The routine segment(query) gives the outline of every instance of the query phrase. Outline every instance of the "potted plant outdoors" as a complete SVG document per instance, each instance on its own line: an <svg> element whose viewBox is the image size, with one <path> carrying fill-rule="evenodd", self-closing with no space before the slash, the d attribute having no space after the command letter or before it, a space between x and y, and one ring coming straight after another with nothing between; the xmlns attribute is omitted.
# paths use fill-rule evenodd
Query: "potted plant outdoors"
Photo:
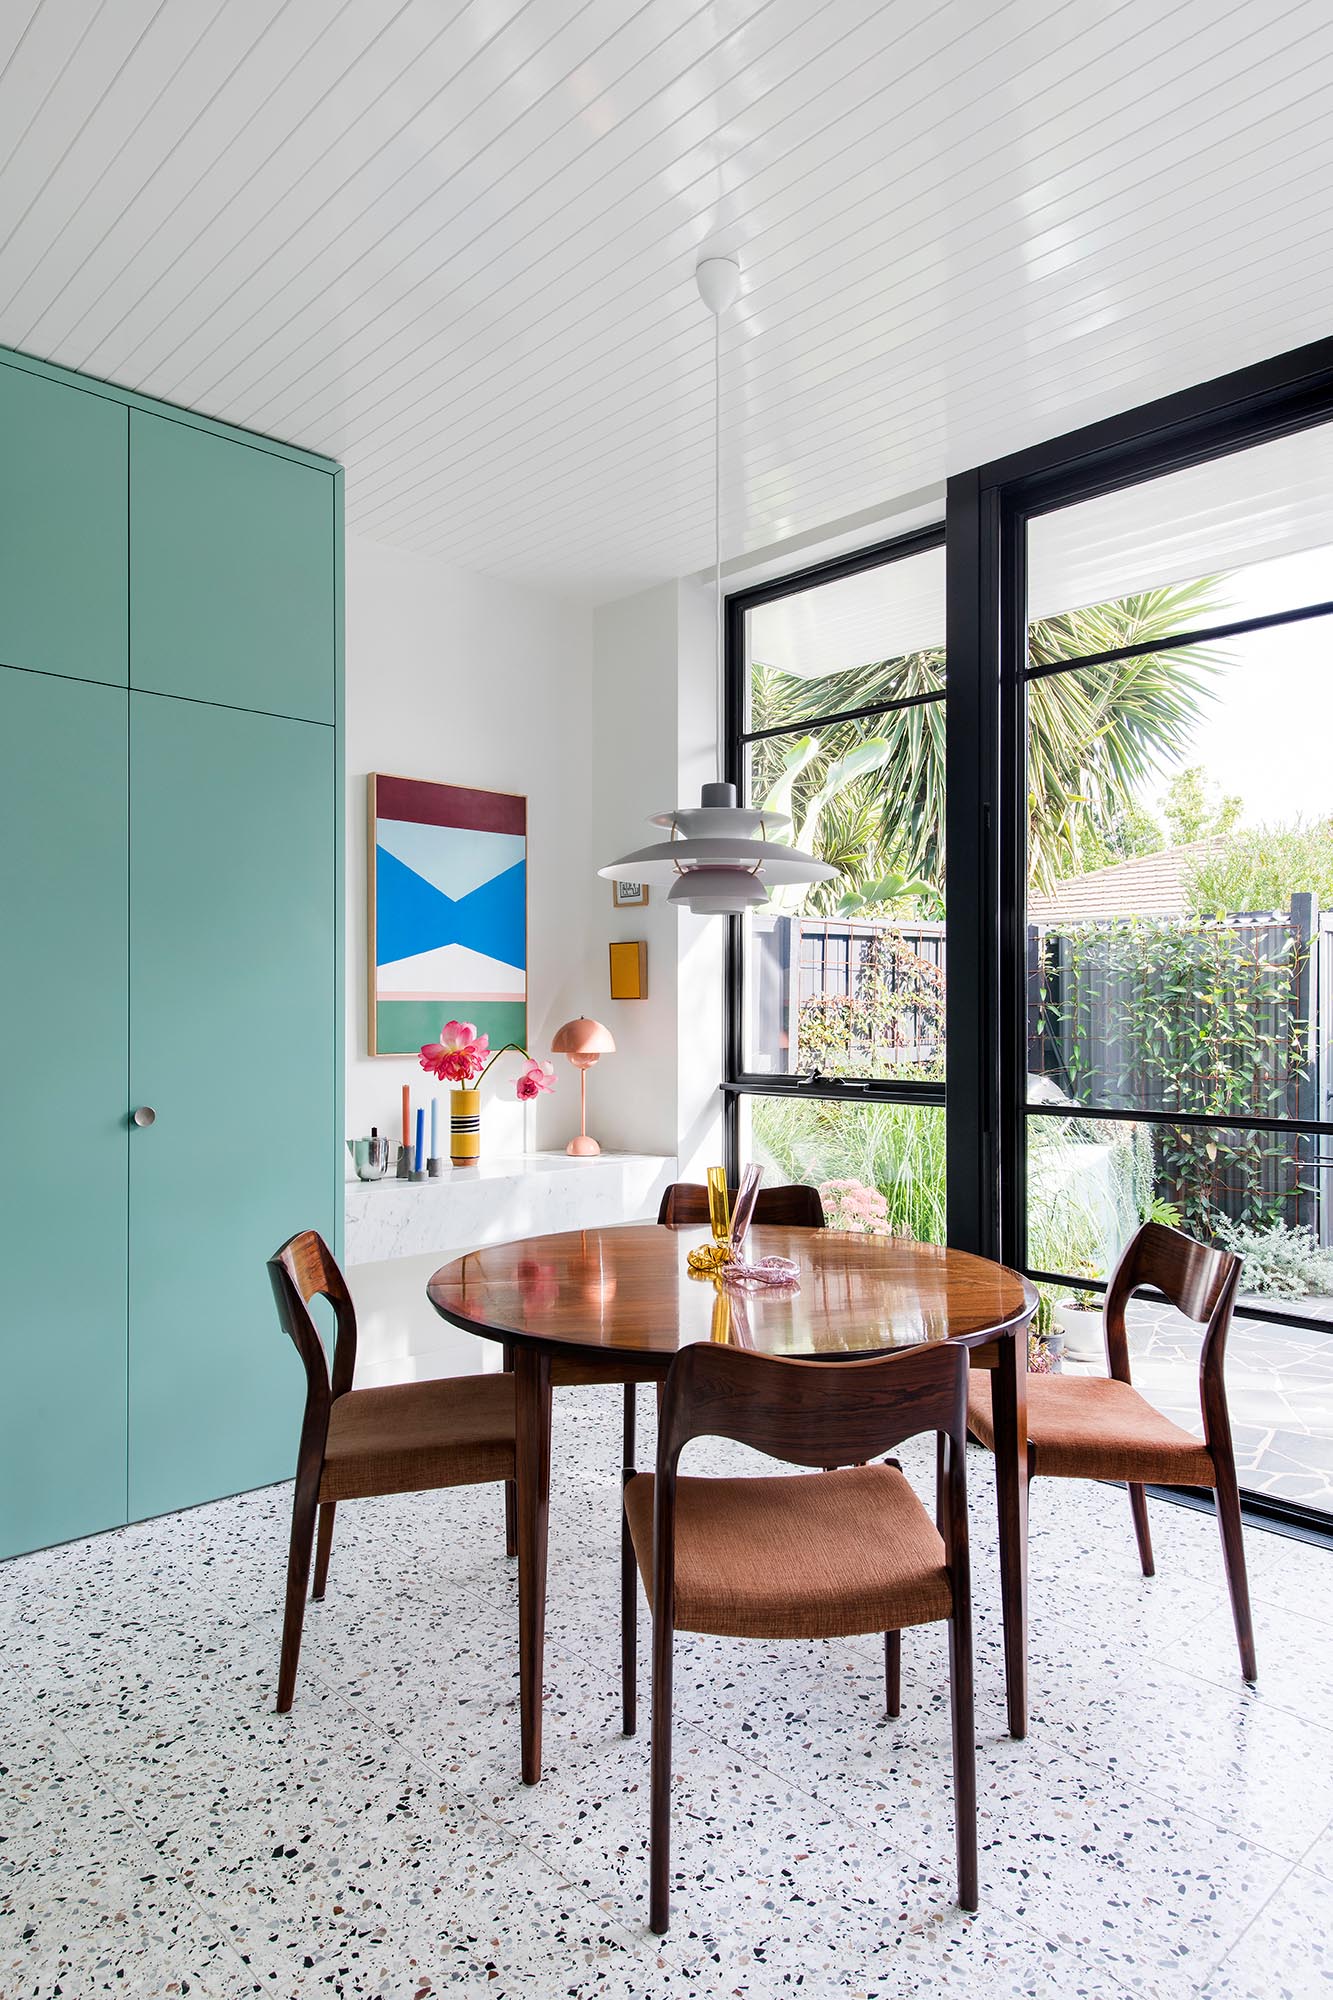
<svg viewBox="0 0 1333 2000"><path fill-rule="evenodd" d="M1055 1291L1049 1286L1037 1285L1038 1306L1029 1328L1027 1366L1029 1374L1061 1373L1064 1347L1063 1334L1057 1319L1058 1307Z"/></svg>
<svg viewBox="0 0 1333 2000"><path fill-rule="evenodd" d="M1102 1295L1096 1290L1076 1289L1056 1307L1056 1316L1063 1334L1065 1355L1069 1360L1084 1364L1105 1363L1106 1355ZM1092 1268L1083 1264L1075 1275L1093 1276Z"/></svg>
<svg viewBox="0 0 1333 2000"><path fill-rule="evenodd" d="M554 1089L554 1066L532 1058L520 1044L510 1043L491 1053L488 1034L478 1035L474 1024L451 1020L442 1028L439 1042L421 1046L420 1063L422 1069L451 1084L451 1157L455 1166L475 1163L480 1157L480 1085L492 1064L510 1051L524 1056L526 1066L515 1082L517 1099L526 1102Z"/></svg>

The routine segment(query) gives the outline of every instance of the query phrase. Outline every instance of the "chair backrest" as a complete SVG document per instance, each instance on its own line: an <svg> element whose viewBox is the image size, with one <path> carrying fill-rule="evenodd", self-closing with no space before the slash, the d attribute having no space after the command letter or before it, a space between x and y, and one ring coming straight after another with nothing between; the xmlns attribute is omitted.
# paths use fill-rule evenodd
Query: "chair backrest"
<svg viewBox="0 0 1333 2000"><path fill-rule="evenodd" d="M315 1404L327 1405L352 1389L356 1359L357 1335L355 1311L348 1287L334 1256L318 1232L311 1230L295 1234L269 1259L267 1264L280 1322L293 1341L305 1367L307 1382L307 1411ZM324 1343L308 1303L319 1295L329 1300L336 1316L333 1366L330 1374Z"/></svg>
<svg viewBox="0 0 1333 2000"><path fill-rule="evenodd" d="M864 1462L923 1432L934 1430L941 1443L937 1516L958 1603L967 1602L968 1541L965 1461L966 1445L968 1352L958 1344L941 1341L863 1361L810 1361L772 1357L705 1341L683 1348L670 1365L660 1411L654 1506L654 1607L673 1617L677 1467L683 1445L700 1436L724 1436L792 1464L821 1469Z"/></svg>
<svg viewBox="0 0 1333 2000"><path fill-rule="evenodd" d="M816 1188L798 1184L773 1187L760 1187L752 1219L754 1223L823 1229L826 1225L822 1201ZM707 1186L688 1183L674 1183L667 1188L662 1197L657 1220L660 1226L705 1226L710 1222Z"/></svg>
<svg viewBox="0 0 1333 2000"><path fill-rule="evenodd" d="M1158 1289L1181 1314L1207 1326L1200 1361L1201 1375L1220 1377L1242 1262L1236 1254L1202 1244L1178 1230L1149 1221L1143 1224L1121 1255L1107 1289L1104 1325L1111 1376L1127 1382L1131 1380L1124 1308L1134 1292L1147 1287Z"/></svg>
<svg viewBox="0 0 1333 2000"><path fill-rule="evenodd" d="M668 1371L659 1418L658 1469L673 1468L685 1443L698 1436L723 1436L789 1463L819 1468L864 1462L929 1429L965 1443L968 1360L964 1347L941 1341L861 1361L812 1361L773 1357L719 1343L694 1343L679 1352Z"/></svg>

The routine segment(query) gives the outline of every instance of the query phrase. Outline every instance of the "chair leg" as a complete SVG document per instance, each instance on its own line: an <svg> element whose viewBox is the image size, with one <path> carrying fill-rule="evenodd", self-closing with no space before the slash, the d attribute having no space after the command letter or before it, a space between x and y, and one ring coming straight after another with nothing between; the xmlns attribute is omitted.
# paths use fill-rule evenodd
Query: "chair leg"
<svg viewBox="0 0 1333 2000"><path fill-rule="evenodd" d="M963 1910L974 1911L978 1908L977 1810L974 1705L970 1606L964 1606L962 1615L949 1619L950 1690L955 1806L958 1900Z"/></svg>
<svg viewBox="0 0 1333 2000"><path fill-rule="evenodd" d="M1218 1464L1217 1468L1216 1507L1243 1678L1249 1684L1257 1680L1255 1647L1244 1550L1239 1494L1233 1467Z"/></svg>
<svg viewBox="0 0 1333 2000"><path fill-rule="evenodd" d="M650 1838L650 1929L662 1936L669 1927L671 1739L672 1723L673 1622L654 1613L653 1625L653 1654Z"/></svg>
<svg viewBox="0 0 1333 2000"><path fill-rule="evenodd" d="M622 1712L622 1733L633 1737L637 1728L637 1563L627 1515L623 1502L624 1491L636 1471L636 1385L628 1382L624 1387L622 1459L622 1504L620 1524Z"/></svg>
<svg viewBox="0 0 1333 2000"><path fill-rule="evenodd" d="M298 1475L294 1499L288 1563L285 1608L276 1709L278 1713L287 1713L292 1705L296 1681L318 1501L317 1477L305 1483Z"/></svg>
<svg viewBox="0 0 1333 2000"><path fill-rule="evenodd" d="M312 1598L316 1600L324 1600L333 1537L336 1502L326 1502L319 1505Z"/></svg>
<svg viewBox="0 0 1333 2000"><path fill-rule="evenodd" d="M899 1717L901 1704L901 1631L894 1630L885 1632L886 1703L887 1715L892 1718Z"/></svg>
<svg viewBox="0 0 1333 2000"><path fill-rule="evenodd" d="M1155 1575L1155 1564L1151 1539L1145 1489L1141 1483L1129 1482L1127 1486L1143 1576L1148 1579Z"/></svg>

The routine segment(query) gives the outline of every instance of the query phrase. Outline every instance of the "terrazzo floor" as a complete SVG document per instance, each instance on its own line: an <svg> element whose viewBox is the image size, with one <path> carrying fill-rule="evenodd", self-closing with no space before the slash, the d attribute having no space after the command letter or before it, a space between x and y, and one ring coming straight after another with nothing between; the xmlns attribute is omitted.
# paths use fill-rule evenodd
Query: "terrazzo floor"
<svg viewBox="0 0 1333 2000"><path fill-rule="evenodd" d="M1254 1693L1240 1683L1211 1518L1154 1504L1159 1577L1139 1579L1123 1492L1048 1482L1032 1489L1032 1734L1021 1744L1005 1736L990 1461L973 1453L982 1909L969 1918L954 1907L943 1628L906 1635L902 1718L884 1720L878 1640L776 1647L684 1637L679 1641L673 1928L664 1941L645 1930L648 1734L618 1734L616 1564L618 1391L557 1394L544 1783L529 1791L517 1781L514 1567L504 1561L497 1489L362 1502L341 1508L328 1599L310 1611L297 1705L287 1719L272 1713L289 1487L275 1488L23 1559L0 1568L0 1996L166 1995L585 1996L1033 1996L1043 2000L1333 1996L1333 1557L1264 1532L1249 1537L1262 1683ZM694 1470L731 1468L743 1452L697 1445ZM928 1492L925 1453L910 1446L903 1459Z"/></svg>

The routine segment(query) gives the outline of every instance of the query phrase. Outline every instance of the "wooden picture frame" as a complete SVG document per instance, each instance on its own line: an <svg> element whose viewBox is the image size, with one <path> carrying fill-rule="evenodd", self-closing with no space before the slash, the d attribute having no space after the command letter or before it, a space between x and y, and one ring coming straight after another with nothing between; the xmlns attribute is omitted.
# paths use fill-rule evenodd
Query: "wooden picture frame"
<svg viewBox="0 0 1333 2000"><path fill-rule="evenodd" d="M638 908L647 906L649 901L649 885L645 882L626 882L612 881L613 905L618 908Z"/></svg>

